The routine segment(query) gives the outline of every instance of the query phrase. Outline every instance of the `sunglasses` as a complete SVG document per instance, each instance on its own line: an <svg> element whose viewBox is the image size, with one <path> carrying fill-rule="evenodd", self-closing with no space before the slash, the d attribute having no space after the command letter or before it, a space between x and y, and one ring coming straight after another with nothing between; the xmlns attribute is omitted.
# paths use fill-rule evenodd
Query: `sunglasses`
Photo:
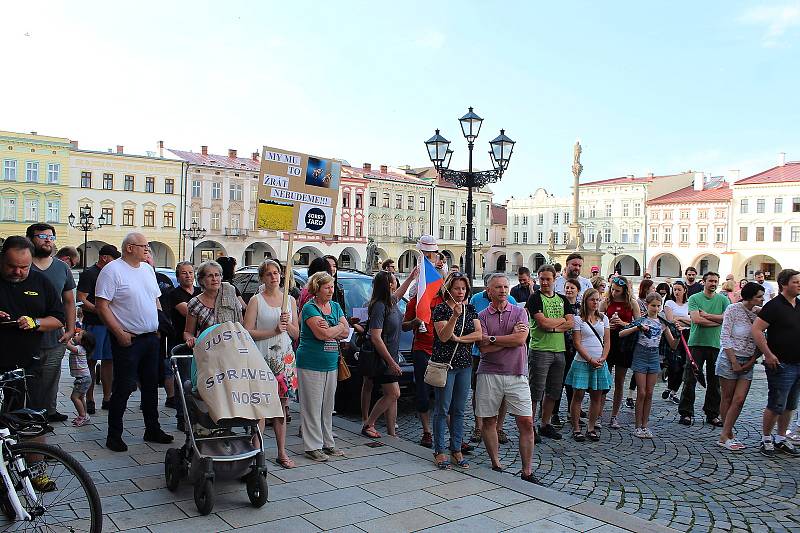
<svg viewBox="0 0 800 533"><path fill-rule="evenodd" d="M52 235L42 234L37 234L33 236L39 239L52 242L56 240L56 236Z"/></svg>
<svg viewBox="0 0 800 533"><path fill-rule="evenodd" d="M611 282L621 287L625 287L627 284L625 280L621 278L613 278Z"/></svg>

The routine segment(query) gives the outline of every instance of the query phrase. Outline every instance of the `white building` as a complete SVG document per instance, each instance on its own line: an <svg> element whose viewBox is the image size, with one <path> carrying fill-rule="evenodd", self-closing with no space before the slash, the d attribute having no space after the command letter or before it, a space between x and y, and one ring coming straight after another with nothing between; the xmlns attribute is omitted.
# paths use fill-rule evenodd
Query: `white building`
<svg viewBox="0 0 800 533"><path fill-rule="evenodd" d="M569 240L570 213L572 209L572 200L568 197L556 197L543 188L539 188L526 198L511 197L506 204L507 212L507 243L509 267L515 273L520 266L526 266L534 272L549 260L548 251L550 234L552 230L554 243L558 247Z"/></svg>

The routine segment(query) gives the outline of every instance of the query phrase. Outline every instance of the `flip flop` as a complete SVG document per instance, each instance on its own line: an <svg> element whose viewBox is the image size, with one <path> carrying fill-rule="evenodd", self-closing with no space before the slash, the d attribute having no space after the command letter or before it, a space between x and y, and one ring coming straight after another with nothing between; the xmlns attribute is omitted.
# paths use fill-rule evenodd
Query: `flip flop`
<svg viewBox="0 0 800 533"><path fill-rule="evenodd" d="M729 439L723 442L717 440L717 445L726 449L730 451L740 451L745 447L742 444L734 439Z"/></svg>
<svg viewBox="0 0 800 533"><path fill-rule="evenodd" d="M381 434L377 432L374 428L374 427L367 426L363 426L361 432L362 435L369 438L382 438Z"/></svg>
<svg viewBox="0 0 800 533"><path fill-rule="evenodd" d="M276 458L274 459L275 463L285 469L289 469L297 467L293 460L287 457L286 459Z"/></svg>
<svg viewBox="0 0 800 533"><path fill-rule="evenodd" d="M451 469L451 464L449 460L445 459L446 460L438 461L434 461L437 468L441 470L447 470Z"/></svg>

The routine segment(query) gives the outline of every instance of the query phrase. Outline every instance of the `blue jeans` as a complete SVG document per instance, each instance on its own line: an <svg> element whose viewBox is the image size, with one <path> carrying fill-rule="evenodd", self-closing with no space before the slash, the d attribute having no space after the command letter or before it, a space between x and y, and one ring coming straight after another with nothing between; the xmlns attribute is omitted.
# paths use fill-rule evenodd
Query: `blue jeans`
<svg viewBox="0 0 800 533"><path fill-rule="evenodd" d="M114 359L112 391L110 402L108 420L108 437L122 438L123 430L123 417L129 397L137 388L138 381L141 395L142 412L145 424L146 432L158 431L160 427L158 416L158 382L159 340L155 333L150 333L137 336L133 339L131 346L125 347L120 346L112 335L112 348Z"/></svg>
<svg viewBox="0 0 800 533"><path fill-rule="evenodd" d="M460 452L463 439L464 427L464 414L468 395L470 390L471 368L467 367L448 371L447 381L444 387L434 387L435 401L433 430L435 454L444 453L445 447L444 436L447 424L448 412L450 416L450 445L449 449L453 452Z"/></svg>

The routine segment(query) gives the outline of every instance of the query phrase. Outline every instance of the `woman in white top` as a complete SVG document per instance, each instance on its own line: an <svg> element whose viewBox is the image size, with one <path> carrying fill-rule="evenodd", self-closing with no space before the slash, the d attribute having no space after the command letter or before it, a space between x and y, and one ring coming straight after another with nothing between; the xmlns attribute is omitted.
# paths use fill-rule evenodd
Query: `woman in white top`
<svg viewBox="0 0 800 533"><path fill-rule="evenodd" d="M673 283L671 299L667 300L664 305L664 312L667 320L685 328L683 333L687 339L691 321L688 308L688 297L686 285L683 281L679 280ZM667 362L667 387L662 393L662 399L669 400L678 405L679 401L678 390L682 383L686 358L682 342L676 350L671 351L672 357Z"/></svg>
<svg viewBox="0 0 800 533"><path fill-rule="evenodd" d="M265 260L259 268L259 277L263 287L262 291L251 298L248 304L244 319L244 325L253 338L278 381L279 393L284 411L286 411L288 396L296 396L297 382L295 371L295 356L291 342L298 339L299 333L297 311L294 298L288 297L288 312L282 312L283 294L280 288L281 280L281 266L274 260ZM292 468L297 465L288 457L285 449L286 417L272 419L277 445L277 464L285 468Z"/></svg>
<svg viewBox="0 0 800 533"><path fill-rule="evenodd" d="M599 441L599 436L596 429L596 423L601 414L603 402L603 391L611 389L611 377L606 361L610 348L611 338L608 318L599 311L601 296L597 289L587 289L584 294L579 316L574 318L573 341L576 353L565 382L574 389L570 411L573 430L573 438L577 441L584 441L587 436L591 441ZM585 437L580 430L580 413L583 396L585 390L589 391L590 399L587 432Z"/></svg>

